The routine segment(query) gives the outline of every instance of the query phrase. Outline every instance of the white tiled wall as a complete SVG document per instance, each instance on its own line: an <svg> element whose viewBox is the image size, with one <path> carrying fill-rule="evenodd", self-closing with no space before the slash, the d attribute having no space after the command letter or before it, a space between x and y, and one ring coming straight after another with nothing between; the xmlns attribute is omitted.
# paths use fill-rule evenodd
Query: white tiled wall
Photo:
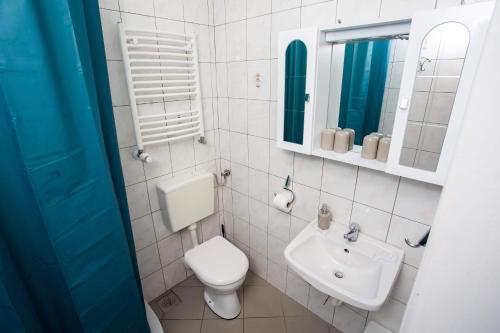
<svg viewBox="0 0 500 333"><path fill-rule="evenodd" d="M144 292L147 299L151 299L187 276L182 260L183 253L191 247L189 236L183 233L171 234L162 223L155 188L155 183L180 172L203 168L213 171L228 168L233 172L226 185L218 189L218 213L202 222L200 230L205 240L219 232L219 220L224 222L229 238L249 255L252 270L344 332L361 332L368 317L393 330L397 330L416 275L423 250L403 247L403 237L419 238L431 223L440 194L438 187L340 163L281 150L275 147L277 36L278 31L318 24L332 24L339 20L343 23L368 20L379 17L409 16L416 9L459 5L459 0L359 0L100 0L101 12L115 117L135 241ZM119 20L138 27L198 32L200 46L205 124L209 144L205 146L189 141L149 148L154 160L152 164L144 165L130 157L135 144L128 106L128 101L116 27ZM316 214L321 202L327 202L334 212L336 223L358 222L367 234L405 249L405 264L389 300L379 312L371 313L345 305L335 308L329 304L323 306L324 296L288 269L282 253L286 245ZM297 203L291 214L285 214L269 206L275 191L281 188L287 175L293 178L292 186L297 195ZM144 112L156 108L177 108L179 103L143 105ZM254 83L258 72L261 80L259 89Z"/></svg>
<svg viewBox="0 0 500 333"><path fill-rule="evenodd" d="M213 6L206 0L100 0L100 10L115 118L131 219L138 262L145 298L151 300L182 280L190 273L185 268L182 258L185 251L192 247L189 235L182 233L172 233L166 229L162 221L155 186L161 180L182 172L203 169L216 172L217 167L216 152L218 145L215 81L215 54L213 16ZM145 164L132 158L132 151L136 149L122 60L117 27L117 22L123 22L132 27L148 29L162 29L184 33L197 32L198 39L205 125L207 144L202 145L193 140L148 147L148 151L153 158L152 164ZM151 112L159 113L181 108L185 109L190 107L189 101L173 101L163 103L141 104L138 112L145 113ZM201 222L200 235L205 240L219 233L219 220L221 214L217 208L217 213Z"/></svg>
<svg viewBox="0 0 500 333"><path fill-rule="evenodd" d="M227 230L236 245L249 255L252 270L344 332L362 332L368 316L396 331L399 325L416 275L423 250L403 246L404 236L416 239L426 231L431 223L440 194L440 187L417 182L366 169L282 150L275 147L277 36L278 31L314 25L334 24L339 18L342 23L366 20L384 16L408 16L415 9L436 7L435 1L404 1L344 0L334 1L302 0L270 1L220 0L216 2L215 37L221 168L231 168L233 175L223 190L224 221ZM291 239L316 216L319 205L325 201L333 210L336 223L347 225L351 220L360 223L364 233L405 249L406 257L402 271L390 298L381 310L372 314L346 305L335 308L329 304L322 306L326 297L288 269L282 252ZM272 208L273 193L282 187L288 174L293 178L292 186L297 196L297 202L290 215ZM257 89L255 78L260 73L261 83ZM243 9L236 13L235 8Z"/></svg>

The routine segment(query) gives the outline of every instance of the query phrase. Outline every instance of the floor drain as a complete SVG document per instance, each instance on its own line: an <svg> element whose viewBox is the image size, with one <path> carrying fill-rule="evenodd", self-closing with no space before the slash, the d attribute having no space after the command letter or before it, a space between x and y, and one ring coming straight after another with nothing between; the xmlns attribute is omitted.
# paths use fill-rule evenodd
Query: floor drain
<svg viewBox="0 0 500 333"><path fill-rule="evenodd" d="M170 291L165 294L161 296L160 297L157 301L157 303L161 310L165 313L166 313L170 310L175 306L181 302L181 301L177 296L176 294L171 291Z"/></svg>
<svg viewBox="0 0 500 333"><path fill-rule="evenodd" d="M342 272L338 271L337 271L334 273L335 277L340 279L344 277L344 274Z"/></svg>

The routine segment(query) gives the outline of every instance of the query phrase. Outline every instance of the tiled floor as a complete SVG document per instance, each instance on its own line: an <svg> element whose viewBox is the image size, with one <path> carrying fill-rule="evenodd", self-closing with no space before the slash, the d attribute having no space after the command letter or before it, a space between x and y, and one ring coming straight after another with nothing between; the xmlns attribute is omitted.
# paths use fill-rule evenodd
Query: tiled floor
<svg viewBox="0 0 500 333"><path fill-rule="evenodd" d="M336 329L327 323L250 271L243 286L239 291L239 295L242 306L242 311L236 319L230 320L224 320L215 315L203 301L203 285L193 276L182 282L150 303L153 309L161 320L165 333L312 333L341 333Z"/></svg>

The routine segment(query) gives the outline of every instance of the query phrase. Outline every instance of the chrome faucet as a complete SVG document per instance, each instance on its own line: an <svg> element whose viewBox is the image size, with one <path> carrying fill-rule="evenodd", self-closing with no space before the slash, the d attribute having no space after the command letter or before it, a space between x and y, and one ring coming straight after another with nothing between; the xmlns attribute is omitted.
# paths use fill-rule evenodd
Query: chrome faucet
<svg viewBox="0 0 500 333"><path fill-rule="evenodd" d="M359 233L361 229L359 224L357 223L351 223L349 226L349 230L348 232L344 234L344 239L348 240L349 242L353 242L357 241Z"/></svg>

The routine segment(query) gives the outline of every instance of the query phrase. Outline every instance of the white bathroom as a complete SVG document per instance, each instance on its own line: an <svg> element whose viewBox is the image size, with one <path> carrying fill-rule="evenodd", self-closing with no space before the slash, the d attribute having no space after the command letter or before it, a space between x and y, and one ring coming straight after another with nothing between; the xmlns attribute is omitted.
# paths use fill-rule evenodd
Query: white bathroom
<svg viewBox="0 0 500 333"><path fill-rule="evenodd" d="M5 0L0 6L0 135L5 150L0 169L0 332L302 333L500 332L500 264L499 255L500 219L497 208L500 199L499 112L495 112L500 101L500 5L491 0L56 0L52 3Z"/></svg>

